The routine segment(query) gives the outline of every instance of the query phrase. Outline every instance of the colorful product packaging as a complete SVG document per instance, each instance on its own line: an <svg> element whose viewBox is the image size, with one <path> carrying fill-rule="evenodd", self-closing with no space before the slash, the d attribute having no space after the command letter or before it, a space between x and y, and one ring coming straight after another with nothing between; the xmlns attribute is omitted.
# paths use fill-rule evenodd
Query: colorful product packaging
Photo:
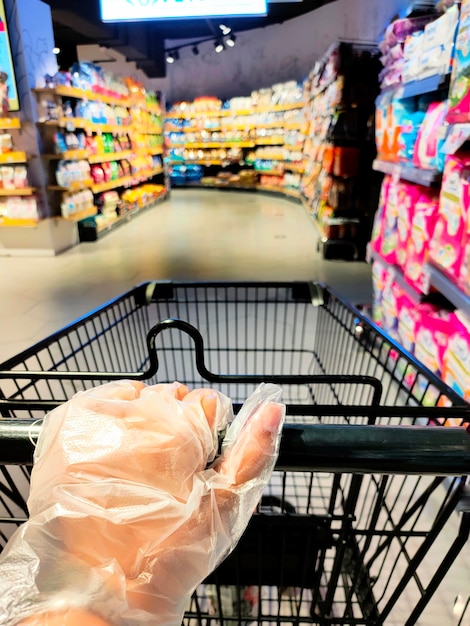
<svg viewBox="0 0 470 626"><path fill-rule="evenodd" d="M462 0L460 12L460 17L456 40L452 74L449 95L449 108L447 116L447 120L450 124L459 123L465 123L470 121L470 48L469 44L470 34L470 0Z"/></svg>
<svg viewBox="0 0 470 626"><path fill-rule="evenodd" d="M406 255L406 260L404 264L404 276L406 281L418 291L422 293L427 293L429 288L428 274L425 270L425 265L427 261L429 250L429 242L433 234L437 217L439 205L439 198L438 193L430 189L422 189L421 195L415 205L407 244Z"/></svg>
<svg viewBox="0 0 470 626"><path fill-rule="evenodd" d="M415 346L416 336L421 320L421 311L416 305L406 294L402 294L397 300L398 316L398 325L397 330L400 344L409 352L413 355Z"/></svg>
<svg viewBox="0 0 470 626"><path fill-rule="evenodd" d="M385 261L392 265L396 265L397 261L398 231L398 195L400 183L392 179L388 191L387 200L383 210L382 225L382 233L381 244L379 252Z"/></svg>
<svg viewBox="0 0 470 626"><path fill-rule="evenodd" d="M413 156L413 165L419 168L427 168L442 171L444 167L445 155L442 150L445 140L445 129L444 125L448 106L448 101L444 101L430 104L418 133L417 140L415 144Z"/></svg>
<svg viewBox="0 0 470 626"><path fill-rule="evenodd" d="M470 402L470 320L463 315L460 311L455 311L452 317L452 325L451 332L443 358L442 375L443 381L464 399ZM461 419L448 419L445 425L454 426L461 426Z"/></svg>
<svg viewBox="0 0 470 626"><path fill-rule="evenodd" d="M397 185L397 236L396 261L399 267L404 268L406 264L408 243L411 231L411 226L414 214L415 206L421 194L422 188L417 185L400 181Z"/></svg>
<svg viewBox="0 0 470 626"><path fill-rule="evenodd" d="M426 367L440 378L442 372L444 355L448 343L449 337L452 333L454 321L452 313L441 308L428 304L422 304L420 307L421 318L416 333L416 337L414 353L416 358Z"/></svg>
<svg viewBox="0 0 470 626"><path fill-rule="evenodd" d="M386 286L392 283L392 275L388 267L379 261L375 260L372 266L373 305L373 320L378 326L383 327L383 311L382 304L383 296Z"/></svg>
<svg viewBox="0 0 470 626"><path fill-rule="evenodd" d="M465 154L447 156L444 171L437 219L430 247L429 256L432 261L442 268L448 277L455 282L459 280L463 254L464 237L467 227L468 210L470 202L470 154Z"/></svg>
<svg viewBox="0 0 470 626"><path fill-rule="evenodd" d="M387 203L390 186L392 182L392 178L390 175L386 175L383 180L380 193L378 208L375 214L371 238L371 245L376 252L380 252L382 245L384 211Z"/></svg>

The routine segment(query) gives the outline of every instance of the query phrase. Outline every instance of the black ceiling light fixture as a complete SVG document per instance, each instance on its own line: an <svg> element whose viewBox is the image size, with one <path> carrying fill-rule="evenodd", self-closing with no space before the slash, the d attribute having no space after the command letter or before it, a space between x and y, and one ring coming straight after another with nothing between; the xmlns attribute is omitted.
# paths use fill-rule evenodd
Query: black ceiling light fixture
<svg viewBox="0 0 470 626"><path fill-rule="evenodd" d="M192 51L195 56L199 55L199 49L197 45L192 48Z"/></svg>
<svg viewBox="0 0 470 626"><path fill-rule="evenodd" d="M233 34L231 34L226 40L225 42L227 46L232 47L234 47L237 39L235 35Z"/></svg>
<svg viewBox="0 0 470 626"><path fill-rule="evenodd" d="M171 51L167 52L166 57L166 59L167 63L172 64L179 59L179 54L178 50L173 50L175 51Z"/></svg>
<svg viewBox="0 0 470 626"><path fill-rule="evenodd" d="M214 44L214 48L216 53L221 53L225 48L225 46L222 40L216 40Z"/></svg>

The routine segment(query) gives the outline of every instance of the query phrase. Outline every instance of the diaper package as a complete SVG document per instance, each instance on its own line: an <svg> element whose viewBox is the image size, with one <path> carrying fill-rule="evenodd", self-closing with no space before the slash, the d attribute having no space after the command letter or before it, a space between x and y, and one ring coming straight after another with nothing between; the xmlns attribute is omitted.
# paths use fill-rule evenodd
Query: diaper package
<svg viewBox="0 0 470 626"><path fill-rule="evenodd" d="M439 205L439 197L437 191L421 188L421 193L418 200L415 205L407 243L406 256L406 260L404 264L404 276L406 281L418 291L422 293L427 293L429 287L428 280L428 275L424 268L427 261L429 252L429 242L433 234L437 217Z"/></svg>
<svg viewBox="0 0 470 626"><path fill-rule="evenodd" d="M406 350L413 354L415 345L417 330L418 330L421 318L421 311L411 299L404 293L397 298L398 318L398 323L397 330L400 343Z"/></svg>
<svg viewBox="0 0 470 626"><path fill-rule="evenodd" d="M429 304L422 304L420 307L420 318L416 334L414 354L417 359L426 367L435 374L440 377L442 372L444 355L453 326L454 321L452 313Z"/></svg>
<svg viewBox="0 0 470 626"><path fill-rule="evenodd" d="M382 233L379 252L385 261L392 265L397 265L398 229L398 199L400 183L392 179L389 186L386 202L383 209L382 220Z"/></svg>
<svg viewBox="0 0 470 626"><path fill-rule="evenodd" d="M384 213L387 203L389 190L392 183L392 176L387 175L383 178L380 194L378 208L375 214L371 238L371 245L374 250L380 253L382 247L383 233L383 225Z"/></svg>
<svg viewBox="0 0 470 626"><path fill-rule="evenodd" d="M456 311L452 314L451 327L451 333L449 339L443 358L442 375L443 381L467 401L470 401L470 321L461 311ZM455 420L449 419L445 424L451 426L460 426L461 419Z"/></svg>
<svg viewBox="0 0 470 626"><path fill-rule="evenodd" d="M397 237L396 260L397 264L403 269L406 267L408 242L410 237L413 218L416 204L422 192L422 188L417 185L400 181L397 185Z"/></svg>
<svg viewBox="0 0 470 626"><path fill-rule="evenodd" d="M462 0L460 13L460 17L456 40L454 57L449 96L449 108L447 116L447 121L452 124L457 123L465 123L470 121L470 48L469 44L470 30L470 0Z"/></svg>
<svg viewBox="0 0 470 626"><path fill-rule="evenodd" d="M462 154L448 156L445 164L437 219L432 239L430 245L430 259L441 267L451 280L458 282L462 263L464 238L467 226L468 209L470 201L470 154L460 153Z"/></svg>
<svg viewBox="0 0 470 626"><path fill-rule="evenodd" d="M386 287L390 285L393 279L391 271L386 264L376 260L373 264L372 269L373 302L373 320L379 327L384 327L383 310L383 296Z"/></svg>

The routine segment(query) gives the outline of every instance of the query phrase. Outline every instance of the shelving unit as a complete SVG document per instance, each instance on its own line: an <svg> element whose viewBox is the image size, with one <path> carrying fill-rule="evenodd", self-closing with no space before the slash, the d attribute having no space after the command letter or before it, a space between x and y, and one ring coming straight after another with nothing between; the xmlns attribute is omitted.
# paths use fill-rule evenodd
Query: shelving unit
<svg viewBox="0 0 470 626"><path fill-rule="evenodd" d="M301 130L304 126L302 111L305 105L304 98L282 104L266 105L266 94L261 94L260 98L261 104L253 104L244 108L234 107L196 111L192 109L169 111L166 118L165 129L169 151L167 161L170 166L185 165L200 165L206 168L212 168L208 173L209 177L214 177L214 168L221 167L236 172L236 167L253 166L257 162L271 160L266 151L268 147L279 147L274 160L286 162L292 151L301 151L304 136ZM267 176L283 176L286 172L290 172L290 178L299 173L300 162L290 169L286 166L278 170L267 163L264 168L255 167L256 174ZM278 186L277 181L270 186ZM203 151L198 154L190 151ZM250 100L256 103L256 97ZM176 120L187 120L180 123Z"/></svg>
<svg viewBox="0 0 470 626"><path fill-rule="evenodd" d="M69 221L78 222L82 220L87 218L96 216L98 212L98 207L94 206L79 212L73 214L68 216L62 216L61 220L62 219Z"/></svg>
<svg viewBox="0 0 470 626"><path fill-rule="evenodd" d="M3 197L29 196L31 196L36 192L35 188L29 187L14 189L8 189L0 188L0 196Z"/></svg>
<svg viewBox="0 0 470 626"><path fill-rule="evenodd" d="M9 170L12 174L8 183L3 175L3 182L0 191L1 204L0 211L0 228L15 228L22 227L33 228L40 222L39 218L35 196L37 192L36 188L31 185L30 172L27 172L27 180L23 181L24 187L14 187L15 180L13 172L20 168L28 167L29 158L24 150L18 149L24 146L19 135L16 131L20 131L22 127L20 120L15 117L9 117L0 119L0 131L10 133L12 138L12 150L0 154L0 165ZM27 217L21 217L22 210L18 210L18 206L27 206L26 213ZM23 204L18 204L20 197ZM34 211L34 205L36 205L36 211ZM36 212L36 216L31 215Z"/></svg>
<svg viewBox="0 0 470 626"><path fill-rule="evenodd" d="M372 263L375 261L379 262L389 270L393 275L394 280L403 290L413 302L417 305L422 301L423 295L405 280L402 270L397 266L392 266L375 250L369 244L368 249L368 261Z"/></svg>
<svg viewBox="0 0 470 626"><path fill-rule="evenodd" d="M14 151L0 154L0 164L14 164L27 163L28 159L26 153L22 151Z"/></svg>
<svg viewBox="0 0 470 626"><path fill-rule="evenodd" d="M460 290L459 287L446 277L445 274L432 264L428 264L427 269L429 276L430 285L451 302L455 307L463 312L470 317L470 297Z"/></svg>
<svg viewBox="0 0 470 626"><path fill-rule="evenodd" d="M85 90L65 85L63 86L57 86L54 88L39 88L33 89L33 92L39 95L43 95L52 99L55 96L99 102L119 106L129 107L133 105L131 101L127 96L120 97L103 94L90 90Z"/></svg>
<svg viewBox="0 0 470 626"><path fill-rule="evenodd" d="M442 179L442 173L436 170L430 170L414 167L410 165L385 161L377 158L373 163L374 170L390 175L399 177L404 180L425 186L439 186Z"/></svg>
<svg viewBox="0 0 470 626"><path fill-rule="evenodd" d="M122 215L110 216L93 216L78 222L80 240L90 242L96 241L106 234L110 232L115 228L120 226L131 220L135 216L145 211L153 208L162 202L167 198L167 191L158 197L154 198L143 206L135 206Z"/></svg>
<svg viewBox="0 0 470 626"><path fill-rule="evenodd" d="M127 151L117 152L105 154L90 155L87 160L91 164L97 164L106 162L132 159L134 156L134 152L131 150Z"/></svg>
<svg viewBox="0 0 470 626"><path fill-rule="evenodd" d="M21 123L19 119L20 118L0 118L0 130L19 130L21 127Z"/></svg>
<svg viewBox="0 0 470 626"><path fill-rule="evenodd" d="M68 215L64 219L77 222L80 236L86 231L80 228L81 221L86 221L90 227L89 221L98 218L100 200L97 196L108 191L130 188L152 181L155 177L164 175L164 169L156 157L163 154L162 121L157 117L161 115L160 107L151 103L147 104L143 99L136 100L133 94L129 96L121 96L64 86L59 86L53 89L46 88L33 90L37 94L40 120L43 111L49 112L50 108L46 104L52 100L57 104L58 119L42 121L38 123L44 145L49 149L43 156L49 170L48 200L54 216L60 213L61 196L63 202L68 202L69 195L88 188L95 197L95 205L89 209ZM93 179L73 183L66 187L55 184L55 168L58 160L69 161L87 161L89 165L96 168L103 164L118 163L119 172L126 175L96 183ZM113 135L115 148L119 143L129 149L116 149L112 152L103 152L93 153L88 149L73 149L56 154L54 134L59 128L67 132L83 131L90 135L98 137L103 134ZM113 111L103 109L102 114L108 115L108 119L117 119L118 123L100 123L76 116L66 117L61 115L63 99L75 101L80 100L118 107ZM136 163L137 157L141 159L145 167L147 161L144 157L148 158L148 166L137 173L128 174L129 166L126 162ZM106 178L111 171L102 166ZM112 223L121 224L121 216ZM85 236L85 241L96 240ZM153 137L158 137L157 145ZM96 145L100 148L97 140Z"/></svg>
<svg viewBox="0 0 470 626"><path fill-rule="evenodd" d="M65 187L66 186L54 185L48 185L47 189L51 191L73 192L77 192L86 189L91 189L93 186L93 179L87 179L80 181L75 181L71 182L69 186Z"/></svg>
<svg viewBox="0 0 470 626"><path fill-rule="evenodd" d="M444 73L430 76L417 81L405 83L397 89L397 97L403 99L423 95L423 94L435 92L441 89L448 90L450 78L450 73Z"/></svg>
<svg viewBox="0 0 470 626"><path fill-rule="evenodd" d="M325 258L361 259L365 258L369 227L371 222L369 208L374 188L374 177L372 168L373 141L369 136L369 123L375 108L375 98L378 92L378 69L371 57L354 48L352 44L338 42L331 46L309 75L306 88L307 107L306 132L302 162L298 168L303 174L301 183L302 201L308 213L315 222L320 233L319 248Z"/></svg>

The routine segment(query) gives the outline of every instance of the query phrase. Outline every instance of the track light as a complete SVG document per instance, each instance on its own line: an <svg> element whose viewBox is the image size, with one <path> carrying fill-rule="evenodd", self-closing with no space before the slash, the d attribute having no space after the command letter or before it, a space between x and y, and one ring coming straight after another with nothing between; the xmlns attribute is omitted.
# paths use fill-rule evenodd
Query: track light
<svg viewBox="0 0 470 626"><path fill-rule="evenodd" d="M235 35L233 34L226 39L226 45L230 47L234 47L237 39Z"/></svg>
<svg viewBox="0 0 470 626"><path fill-rule="evenodd" d="M192 51L195 56L199 55L199 48L196 46L195 45L192 49Z"/></svg>
<svg viewBox="0 0 470 626"><path fill-rule="evenodd" d="M52 50L53 54L56 55L60 54L61 50L59 47L54 47Z"/></svg>
<svg viewBox="0 0 470 626"><path fill-rule="evenodd" d="M223 24L220 24L219 27L222 32L223 35L225 36L231 33L231 28Z"/></svg>
<svg viewBox="0 0 470 626"><path fill-rule="evenodd" d="M175 51L171 51L166 54L166 59L167 63L172 64L179 59L179 53L176 49Z"/></svg>
<svg viewBox="0 0 470 626"><path fill-rule="evenodd" d="M223 42L219 40L214 43L214 48L216 53L221 53L225 48L225 46Z"/></svg>

